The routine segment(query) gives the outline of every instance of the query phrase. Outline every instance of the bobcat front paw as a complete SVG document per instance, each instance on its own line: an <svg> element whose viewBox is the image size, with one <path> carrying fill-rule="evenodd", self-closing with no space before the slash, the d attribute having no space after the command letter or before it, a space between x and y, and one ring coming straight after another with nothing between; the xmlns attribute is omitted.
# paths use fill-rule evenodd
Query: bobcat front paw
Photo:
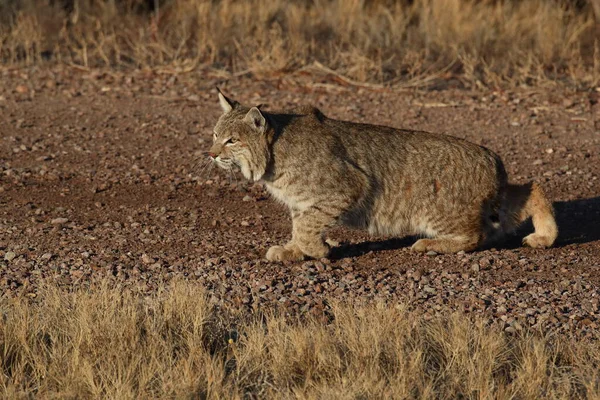
<svg viewBox="0 0 600 400"><path fill-rule="evenodd" d="M525 245L534 248L546 248L552 246L553 242L553 239L547 236L543 236L537 233L533 233L525 237L522 242L524 246Z"/></svg>
<svg viewBox="0 0 600 400"><path fill-rule="evenodd" d="M283 246L273 246L267 251L266 255L266 259L270 261L300 261L304 259L304 255L301 253L292 249L287 249Z"/></svg>

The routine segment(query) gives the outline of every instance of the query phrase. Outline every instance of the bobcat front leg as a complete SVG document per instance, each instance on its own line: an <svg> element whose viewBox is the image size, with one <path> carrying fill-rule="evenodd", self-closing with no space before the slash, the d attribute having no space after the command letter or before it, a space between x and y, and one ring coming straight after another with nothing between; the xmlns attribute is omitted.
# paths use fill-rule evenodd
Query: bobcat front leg
<svg viewBox="0 0 600 400"><path fill-rule="evenodd" d="M303 260L306 256L317 259L329 256L330 246L324 240L324 231L335 222L337 213L329 212L324 211L317 207L312 207L303 211L292 211L292 221L293 225L292 236L292 240L283 246L274 246L269 249L265 257L270 261Z"/></svg>

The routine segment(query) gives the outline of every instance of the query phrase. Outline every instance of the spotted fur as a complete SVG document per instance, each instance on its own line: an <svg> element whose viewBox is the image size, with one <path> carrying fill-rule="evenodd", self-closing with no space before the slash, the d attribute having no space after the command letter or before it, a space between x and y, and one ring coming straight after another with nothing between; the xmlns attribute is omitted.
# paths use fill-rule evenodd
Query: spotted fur
<svg viewBox="0 0 600 400"><path fill-rule="evenodd" d="M214 140L210 153L215 163L226 169L239 168L247 179L263 182L273 197L288 206L292 217L292 238L287 244L270 248L265 257L270 260L297 260L306 257L320 258L328 256L330 249L324 237L327 228L337 224L368 230L371 234L392 236L423 235L412 247L415 251L447 253L472 250L512 230L532 216L535 232L524 238L523 243L532 247L547 247L553 245L558 233L552 206L538 184L510 185L500 157L486 148L452 136L343 121L328 118L315 107L305 107L286 113L266 113L255 107L249 108L227 98L219 92L219 100L224 112L216 124Z"/></svg>

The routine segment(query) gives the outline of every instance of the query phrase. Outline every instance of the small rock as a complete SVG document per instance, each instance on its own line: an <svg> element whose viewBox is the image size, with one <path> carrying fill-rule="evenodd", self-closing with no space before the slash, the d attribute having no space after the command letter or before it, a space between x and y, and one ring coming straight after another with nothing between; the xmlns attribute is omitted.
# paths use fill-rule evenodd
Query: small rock
<svg viewBox="0 0 600 400"><path fill-rule="evenodd" d="M196 102L200 101L200 97L198 95L194 94L189 96L188 96L187 100L191 101Z"/></svg>
<svg viewBox="0 0 600 400"><path fill-rule="evenodd" d="M67 223L69 220L66 218L56 218L51 220L51 224L55 225L59 225Z"/></svg>
<svg viewBox="0 0 600 400"><path fill-rule="evenodd" d="M146 254L143 254L141 257L142 262L145 264L150 264L154 262L154 260Z"/></svg>
<svg viewBox="0 0 600 400"><path fill-rule="evenodd" d="M419 281L421 279L422 275L421 271L417 270L411 275L414 281Z"/></svg>
<svg viewBox="0 0 600 400"><path fill-rule="evenodd" d="M543 164L543 160L539 159L537 159L533 161L533 165L541 165Z"/></svg>
<svg viewBox="0 0 600 400"><path fill-rule="evenodd" d="M41 259L45 260L49 260L51 259L53 255L50 253L46 253L41 256Z"/></svg>
<svg viewBox="0 0 600 400"><path fill-rule="evenodd" d="M21 94L25 94L29 92L29 90L27 86L23 85L18 85L15 89L16 92Z"/></svg>
<svg viewBox="0 0 600 400"><path fill-rule="evenodd" d="M431 294L435 294L436 293L436 289L430 286L426 285L423 288L424 291Z"/></svg>
<svg viewBox="0 0 600 400"><path fill-rule="evenodd" d="M481 270L485 270L490 268L491 264L490 258L483 258L479 260L479 265Z"/></svg>
<svg viewBox="0 0 600 400"><path fill-rule="evenodd" d="M566 98L567 99L564 99L562 103L565 108L568 108L572 107L578 103L575 100Z"/></svg>
<svg viewBox="0 0 600 400"><path fill-rule="evenodd" d="M4 258L7 261L12 261L15 257L16 259L16 253L9 251L10 252L6 252Z"/></svg>
<svg viewBox="0 0 600 400"><path fill-rule="evenodd" d="M479 272L480 268L479 264L478 264L475 263L471 265L471 270L474 272Z"/></svg>
<svg viewBox="0 0 600 400"><path fill-rule="evenodd" d="M251 201L254 199L250 196L247 195L243 197L242 201L246 202Z"/></svg>
<svg viewBox="0 0 600 400"><path fill-rule="evenodd" d="M438 253L434 251L429 251L425 254L428 256L436 256Z"/></svg>

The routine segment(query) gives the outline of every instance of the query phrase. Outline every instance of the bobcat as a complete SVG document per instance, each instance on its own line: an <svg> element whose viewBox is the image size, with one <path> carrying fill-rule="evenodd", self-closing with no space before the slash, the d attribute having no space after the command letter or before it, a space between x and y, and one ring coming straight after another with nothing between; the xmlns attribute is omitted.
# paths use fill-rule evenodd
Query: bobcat
<svg viewBox="0 0 600 400"><path fill-rule="evenodd" d="M507 183L507 175L500 157L486 148L452 136L330 119L315 107L304 107L290 112L278 113L263 112L257 107L246 107L226 97L218 90L219 101L224 113L217 122L209 156L219 167L230 170L238 167L246 179L263 182L272 196L289 207L292 219L292 238L285 246L272 246L265 255L268 260L277 261L327 257L331 249L324 237L326 229L336 224L367 230L372 234L395 236L424 235L411 248L419 252L453 253L472 250L511 231L531 216L536 232L524 237L523 244L536 248L550 247L554 242L558 233L552 206L537 183L515 185Z"/></svg>

